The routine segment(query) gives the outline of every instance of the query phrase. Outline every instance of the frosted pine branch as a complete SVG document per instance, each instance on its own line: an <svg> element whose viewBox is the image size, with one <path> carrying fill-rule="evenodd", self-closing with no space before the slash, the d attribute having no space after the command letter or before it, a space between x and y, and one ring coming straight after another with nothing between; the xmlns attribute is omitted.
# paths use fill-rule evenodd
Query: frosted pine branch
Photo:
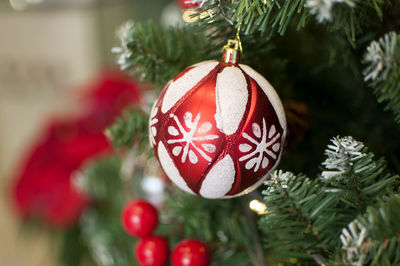
<svg viewBox="0 0 400 266"><path fill-rule="evenodd" d="M397 34L394 32L389 32L377 41L372 41L370 45L367 48L367 50L364 56L364 61L369 64L363 72L365 81L376 80L384 80L388 75L393 67L394 61L393 57L395 52L396 45L397 39Z"/></svg>
<svg viewBox="0 0 400 266"><path fill-rule="evenodd" d="M366 228L361 225L361 223L353 222L349 224L348 228L344 228L340 237L342 244L342 248L345 252L344 251L345 261L351 265L362 265L366 258L365 250L364 252L363 247L364 243L365 244L367 232Z"/></svg>
<svg viewBox="0 0 400 266"><path fill-rule="evenodd" d="M398 233L400 228L398 221L399 219L398 212L400 205L400 195L392 194L389 198L385 197L384 200L379 201L375 207L370 206L365 213L361 215L342 230L340 238L342 245L342 252L339 264L334 265L400 265L400 259L399 255L400 249L400 245Z"/></svg>
<svg viewBox="0 0 400 266"><path fill-rule="evenodd" d="M364 71L363 70L364 80L369 82L369 85L373 88L379 102L386 102L386 109L392 110L395 115L396 122L400 123L400 91L399 87L400 81L400 34L393 32L389 32L382 37L377 41L373 41L368 47L363 59L364 63L368 64Z"/></svg>
<svg viewBox="0 0 400 266"><path fill-rule="evenodd" d="M129 47L129 44L133 42L135 40L133 40L131 32L134 26L134 22L133 21L129 21L124 24L118 29L117 34L118 37L120 42L120 46L112 48L112 52L116 54L119 54L117 61L117 62L120 66L122 70L125 70L132 66L131 58L132 56L132 51Z"/></svg>
<svg viewBox="0 0 400 266"><path fill-rule="evenodd" d="M345 137L336 137L331 140L332 144L325 150L325 154L328 158L321 164L327 169L321 173L321 178L324 182L333 178L343 178L342 175L349 172L352 168L354 161L363 157L366 155L363 151L364 145L363 143L356 140L350 136Z"/></svg>
<svg viewBox="0 0 400 266"><path fill-rule="evenodd" d="M282 189L287 189L289 181L295 178L294 174L290 172L284 172L281 170L274 170L270 175L270 179L269 179L263 183L268 187L263 192L264 195L268 195L275 192L276 191Z"/></svg>
<svg viewBox="0 0 400 266"><path fill-rule="evenodd" d="M307 0L306 5L306 6L311 14L316 15L317 20L320 24L321 23L332 20L332 10L334 5L339 3L343 3L348 5L350 7L354 7L356 3L352 0Z"/></svg>

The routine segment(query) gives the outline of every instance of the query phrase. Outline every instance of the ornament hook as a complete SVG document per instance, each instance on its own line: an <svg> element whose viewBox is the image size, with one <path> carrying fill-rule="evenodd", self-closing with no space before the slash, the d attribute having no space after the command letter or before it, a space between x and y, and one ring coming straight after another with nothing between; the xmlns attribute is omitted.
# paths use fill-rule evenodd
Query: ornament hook
<svg viewBox="0 0 400 266"><path fill-rule="evenodd" d="M235 64L239 62L240 58L240 55L242 51L242 46L240 38L240 31L242 23L240 23L237 30L236 37L235 39L229 39L226 45L222 47L223 53L223 62Z"/></svg>

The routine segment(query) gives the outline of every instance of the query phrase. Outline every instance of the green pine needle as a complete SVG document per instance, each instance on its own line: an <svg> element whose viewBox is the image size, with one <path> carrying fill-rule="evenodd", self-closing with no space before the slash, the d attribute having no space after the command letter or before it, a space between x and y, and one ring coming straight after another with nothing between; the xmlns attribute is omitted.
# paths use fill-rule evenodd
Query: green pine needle
<svg viewBox="0 0 400 266"><path fill-rule="evenodd" d="M385 201L381 200L376 207L369 207L365 214L360 215L355 221L351 222L347 228L344 228L341 236L342 244L342 254L337 262L341 264L350 265L400 265L400 241L399 239L400 225L399 221L400 217L399 207L400 209L400 195L393 195Z"/></svg>
<svg viewBox="0 0 400 266"><path fill-rule="evenodd" d="M312 180L303 175L296 176L289 172L275 171L266 183L266 187L263 192L265 203L268 207L268 211L260 220L260 226L265 234L265 246L283 258L288 254L297 254L296 258L313 257L318 256L319 259L329 260L328 254L336 252L342 228L372 205L387 197L400 185L398 176L390 175L385 169L386 165L383 159L376 160L363 144L350 137L337 138L332 139L333 145L328 145L326 152L328 157L324 164L326 168L319 179Z"/></svg>
<svg viewBox="0 0 400 266"><path fill-rule="evenodd" d="M364 71L364 78L374 90L380 103L386 103L386 109L390 110L394 113L396 122L400 124L400 34L396 34L395 32L391 32L381 37L378 41L374 41L368 46L367 51L364 57L364 62L368 64L368 65Z"/></svg>
<svg viewBox="0 0 400 266"><path fill-rule="evenodd" d="M149 82L156 86L159 90L171 79L187 67L191 65L207 59L214 59L217 50L212 44L211 46L202 32L204 29L202 26L190 25L183 27L164 29L152 22L146 22L142 23L134 22L129 22L121 27L119 35L120 39L120 46L113 48L113 52L118 55L118 63L123 70L130 69L133 73L138 74L142 81Z"/></svg>
<svg viewBox="0 0 400 266"><path fill-rule="evenodd" d="M135 144L137 143L139 152L149 149L148 142L148 121L149 119L147 114L140 110L129 108L123 112L122 116L115 121L113 125L112 125L106 130L106 134L116 148L125 147L129 149Z"/></svg>

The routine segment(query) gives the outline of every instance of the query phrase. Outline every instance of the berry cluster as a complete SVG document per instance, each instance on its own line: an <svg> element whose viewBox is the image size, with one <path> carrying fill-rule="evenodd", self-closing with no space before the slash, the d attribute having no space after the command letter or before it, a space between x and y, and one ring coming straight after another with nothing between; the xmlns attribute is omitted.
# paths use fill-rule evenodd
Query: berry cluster
<svg viewBox="0 0 400 266"><path fill-rule="evenodd" d="M145 266L162 266L167 264L170 253L169 245L167 240L164 236L153 235L154 230L158 227L158 213L155 207L145 200L134 200L127 204L123 210L121 219L123 227L127 233L133 236L142 238L137 243L135 250L135 256L140 265ZM193 239L186 239L177 244L174 249L171 256L171 262L173 266L205 266L209 264L209 255L206 246L200 241Z"/></svg>

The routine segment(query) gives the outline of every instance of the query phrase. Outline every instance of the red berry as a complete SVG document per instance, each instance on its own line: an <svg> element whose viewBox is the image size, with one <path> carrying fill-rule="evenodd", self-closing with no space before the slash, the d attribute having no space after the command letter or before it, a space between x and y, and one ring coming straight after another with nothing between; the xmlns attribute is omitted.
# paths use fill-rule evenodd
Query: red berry
<svg viewBox="0 0 400 266"><path fill-rule="evenodd" d="M169 248L167 240L163 237L159 236L148 236L139 240L136 246L135 251L136 258L140 265L145 266L159 266L166 265L169 255Z"/></svg>
<svg viewBox="0 0 400 266"><path fill-rule="evenodd" d="M182 241L177 245L173 251L171 260L173 266L207 266L209 263L209 254L206 245L199 241L194 239L189 239Z"/></svg>
<svg viewBox="0 0 400 266"><path fill-rule="evenodd" d="M129 234L134 236L141 237L151 235L154 230L158 224L158 215L157 211L154 206L146 201L142 200L135 200L126 205L122 213L122 217L121 218L123 227Z"/></svg>

